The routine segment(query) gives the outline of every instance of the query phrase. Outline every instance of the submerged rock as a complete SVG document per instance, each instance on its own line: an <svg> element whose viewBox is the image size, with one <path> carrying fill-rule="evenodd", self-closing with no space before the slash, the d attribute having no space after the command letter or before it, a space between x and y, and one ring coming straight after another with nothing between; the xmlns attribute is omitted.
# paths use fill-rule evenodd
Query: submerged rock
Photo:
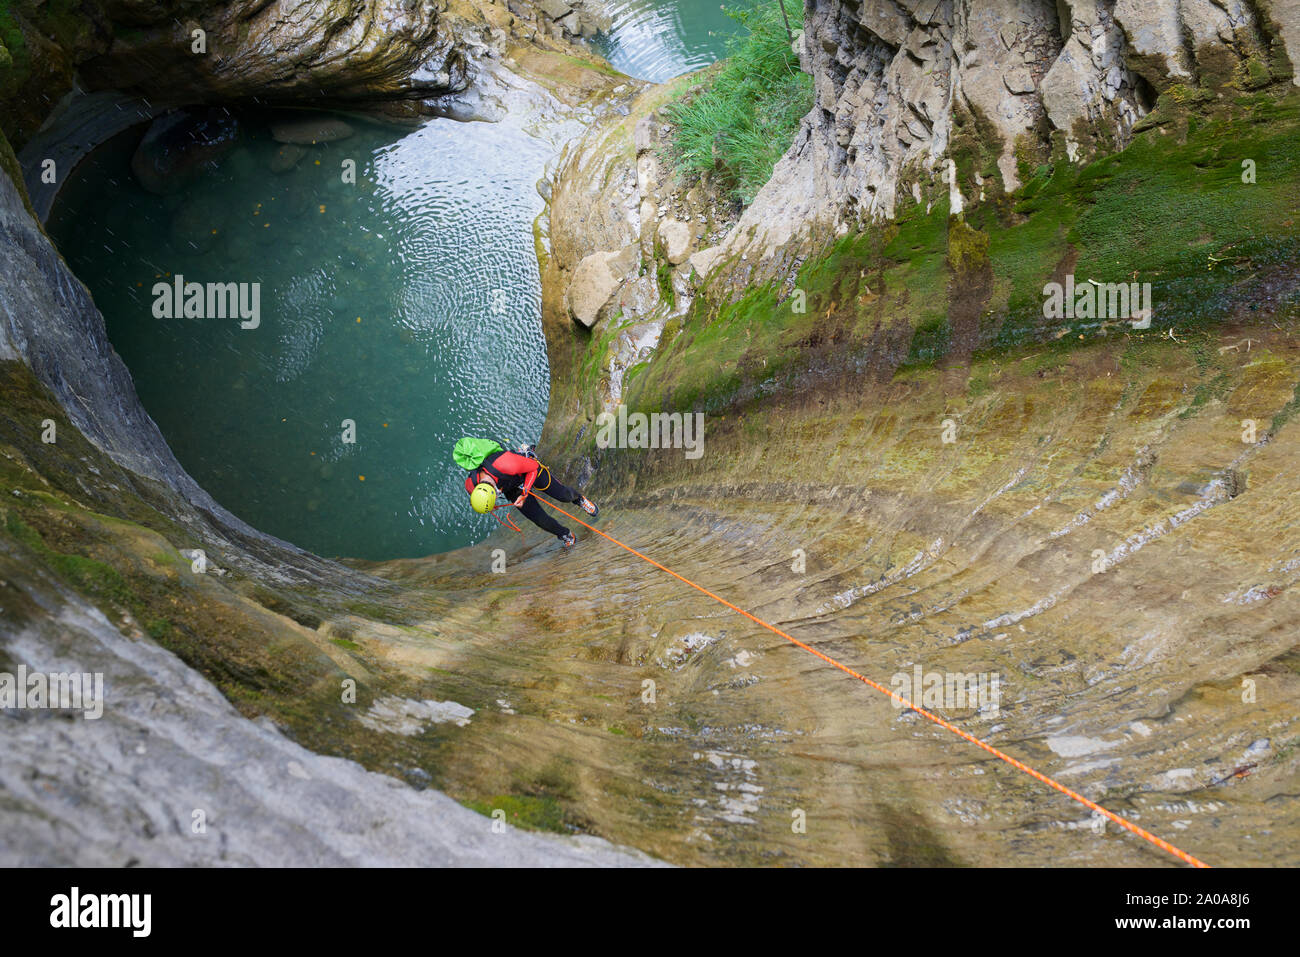
<svg viewBox="0 0 1300 957"><path fill-rule="evenodd" d="M170 231L171 239L180 252L205 251L215 244L226 221L227 210L212 197L201 197L185 203L172 216Z"/></svg>
<svg viewBox="0 0 1300 957"><path fill-rule="evenodd" d="M271 125L272 138L281 143L309 145L332 142L353 136L355 131L349 123L337 117L330 116L304 117L274 121Z"/></svg>
<svg viewBox="0 0 1300 957"><path fill-rule="evenodd" d="M289 143L281 146L275 153L270 162L271 171L277 173L283 173L294 169L306 154L306 150L298 145Z"/></svg>
<svg viewBox="0 0 1300 957"><path fill-rule="evenodd" d="M140 185L150 192L160 195L174 193L182 189L236 145L240 132L239 123L229 110L219 107L202 110L177 110L154 121L146 132L131 161L132 171Z"/></svg>

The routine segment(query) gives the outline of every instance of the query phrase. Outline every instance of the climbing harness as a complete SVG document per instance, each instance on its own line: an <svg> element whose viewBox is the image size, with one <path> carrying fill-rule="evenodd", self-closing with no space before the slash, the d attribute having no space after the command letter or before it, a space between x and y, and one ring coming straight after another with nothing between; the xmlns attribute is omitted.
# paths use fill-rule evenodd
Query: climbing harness
<svg viewBox="0 0 1300 957"><path fill-rule="evenodd" d="M539 498L542 503L650 564L854 678L889 697L898 703L1057 791L1184 862L1199 869L1211 866L1204 862L1020 761L831 657L768 623L573 515L553 503Z"/></svg>
<svg viewBox="0 0 1300 957"><path fill-rule="evenodd" d="M548 467L539 463L539 472L545 472L547 485L538 487L535 483L532 491L545 491L550 488L552 480L552 476Z"/></svg>

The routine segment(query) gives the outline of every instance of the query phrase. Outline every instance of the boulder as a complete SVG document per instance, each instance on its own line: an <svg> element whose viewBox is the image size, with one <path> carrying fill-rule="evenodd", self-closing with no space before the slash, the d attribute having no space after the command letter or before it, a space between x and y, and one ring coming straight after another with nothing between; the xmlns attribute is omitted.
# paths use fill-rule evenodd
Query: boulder
<svg viewBox="0 0 1300 957"><path fill-rule="evenodd" d="M169 238L177 251L186 254L206 251L217 242L226 223L228 211L220 201L211 196L199 196L187 200L173 215L169 227Z"/></svg>
<svg viewBox="0 0 1300 957"><path fill-rule="evenodd" d="M690 227L686 224L670 217L663 220L658 226L658 237L660 245L668 262L673 265L677 265L685 261L689 254L692 238Z"/></svg>
<svg viewBox="0 0 1300 957"><path fill-rule="evenodd" d="M336 117L323 115L279 120L271 124L271 134L275 141L288 144L311 144L326 143L347 138L354 134L354 128L345 121Z"/></svg>
<svg viewBox="0 0 1300 957"><path fill-rule="evenodd" d="M1089 111L1096 100L1096 90L1090 54L1075 37L1071 37L1055 62L1041 81L1040 90L1043 105L1049 119L1057 129L1069 131L1076 120L1089 118Z"/></svg>
<svg viewBox="0 0 1300 957"><path fill-rule="evenodd" d="M1035 92L1035 85L1033 79L1028 70L1023 68L1018 68L1007 71L1003 78L1006 89L1013 94L1023 94Z"/></svg>
<svg viewBox="0 0 1300 957"><path fill-rule="evenodd" d="M553 20L559 20L572 12L572 5L564 0L540 0L538 5L544 15Z"/></svg>
<svg viewBox="0 0 1300 957"><path fill-rule="evenodd" d="M716 262L721 251L720 244L698 251L689 257L689 263L698 278L704 278Z"/></svg>
<svg viewBox="0 0 1300 957"><path fill-rule="evenodd" d="M634 244L621 251L602 251L593 253L583 258L575 269L566 294L568 307L572 317L589 329L595 324L601 311L629 275L639 257L637 248Z"/></svg>
<svg viewBox="0 0 1300 957"><path fill-rule="evenodd" d="M239 139L239 125L232 114L224 108L210 108L203 110L178 110L157 119L150 125L132 158L131 167L138 182L148 191L160 195L177 192L186 186L206 168L234 147Z"/></svg>
<svg viewBox="0 0 1300 957"><path fill-rule="evenodd" d="M301 146L294 144L283 144L275 152L270 161L270 168L272 172L283 173L294 169L306 154L306 150Z"/></svg>

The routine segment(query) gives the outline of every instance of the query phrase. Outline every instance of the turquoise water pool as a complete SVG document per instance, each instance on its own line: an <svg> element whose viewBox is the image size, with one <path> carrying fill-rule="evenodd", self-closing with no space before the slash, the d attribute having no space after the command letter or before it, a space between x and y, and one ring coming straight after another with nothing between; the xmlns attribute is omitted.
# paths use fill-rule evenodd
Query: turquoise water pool
<svg viewBox="0 0 1300 957"><path fill-rule="evenodd" d="M179 193L157 196L138 185L129 164L143 130L128 131L92 154L73 174L57 202L47 227L105 316L111 341L132 372L140 398L182 464L220 503L252 525L323 555L378 559L428 554L481 540L496 524L471 512L450 449L462 434L483 434L515 442L536 441L545 417L550 389L532 225L543 204L534 187L551 149L509 118L497 124L435 121L413 131L350 121L356 133L337 142L286 149L270 137L268 118L239 115L239 143ZM218 317L158 318L155 287L178 276L197 283L236 283L259 292L259 323ZM345 182L345 161L355 163L355 183Z"/></svg>

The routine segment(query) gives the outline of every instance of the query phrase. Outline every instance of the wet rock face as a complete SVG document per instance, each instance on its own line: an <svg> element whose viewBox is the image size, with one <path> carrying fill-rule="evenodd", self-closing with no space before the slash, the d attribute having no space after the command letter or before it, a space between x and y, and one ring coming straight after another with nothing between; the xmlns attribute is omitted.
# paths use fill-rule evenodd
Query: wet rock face
<svg viewBox="0 0 1300 957"><path fill-rule="evenodd" d="M0 70L7 73L0 87L0 121L19 148L72 87L74 74L83 90L118 90L141 94L160 107L258 97L264 102L333 102L338 104L395 101L389 112L418 111L417 102L463 91L468 87L472 58L489 47L444 17L445 3L411 3L404 0L290 0L181 3L146 0L88 0L85 11L62 24L43 4L19 0L10 12L27 49L38 53Z"/></svg>
<svg viewBox="0 0 1300 957"><path fill-rule="evenodd" d="M157 5L126 3L117 15L141 24L143 35L130 33L81 67L90 87L141 88L169 91L178 101L207 99L218 93L224 97L257 96L273 100L335 96L346 99L436 96L466 86L466 60L440 22L439 4L411 4L394 0L278 0L265 4L239 2L166 12L161 18Z"/></svg>
<svg viewBox="0 0 1300 957"><path fill-rule="evenodd" d="M8 629L0 646L7 671L22 665L31 672L103 675L100 716L87 718L86 711L0 711L5 747L0 759L0 786L7 796L0 820L6 838L0 856L3 866L437 866L628 866L654 863L633 852L623 852L598 839L536 835L512 828L494 831L493 822L428 787L428 773L413 767L405 775L413 787L350 761L312 753L289 739L271 721L246 721L218 691L171 653L147 641L132 640L93 606L67 595L15 564L0 540L0 564L8 588L38 599L48 612L16 633Z"/></svg>
<svg viewBox="0 0 1300 957"><path fill-rule="evenodd" d="M1235 326L1203 341L1216 367L1198 371L1196 355L1152 338L1085 347L1056 361L1032 352L917 372L875 385L857 376L766 398L733 415L707 417L704 456L691 462L680 449L624 450L607 456L589 489L626 543L896 691L916 694L937 675L985 690L928 699L949 720L1214 864L1285 862L1295 857L1300 691L1293 622L1300 596L1300 499L1288 461L1300 451L1300 422L1243 441L1240 420L1279 421L1300 382L1300 345L1290 328ZM540 731L531 741L581 765L582 800L598 824L676 863L1157 865L1164 862L1137 839L1091 821L1088 811L1005 766L595 535L561 565L531 536L445 556L440 563L396 562L381 571L436 594L446 633L509 635L513 675L466 643L420 646L407 662L455 671L468 686L496 681L515 715L543 714L582 743L571 750ZM457 757L491 751L522 723L511 714L495 727L481 714L457 737ZM493 580L484 555L498 544L508 552L506 576ZM1195 406L1197 387L1221 374L1222 393ZM610 794L616 780L637 812L621 816ZM817 826L792 834L792 808ZM389 639L361 634L355 640L378 649ZM943 442L945 418L955 425L955 442Z"/></svg>

